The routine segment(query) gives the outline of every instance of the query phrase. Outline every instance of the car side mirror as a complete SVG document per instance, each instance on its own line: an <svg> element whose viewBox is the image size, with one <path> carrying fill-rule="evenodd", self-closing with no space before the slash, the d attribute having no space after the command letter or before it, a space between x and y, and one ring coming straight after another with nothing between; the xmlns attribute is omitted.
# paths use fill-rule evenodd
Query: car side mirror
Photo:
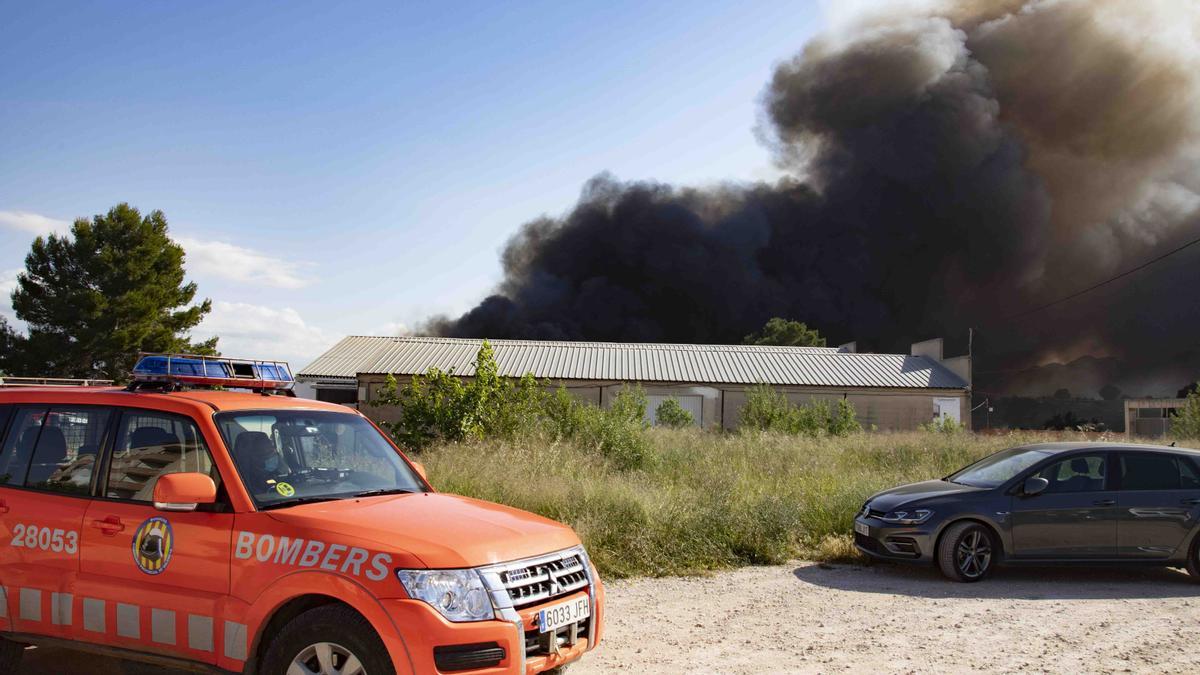
<svg viewBox="0 0 1200 675"><path fill-rule="evenodd" d="M1045 478L1038 476L1033 476L1026 479L1022 488L1022 494L1025 496L1034 496L1044 491L1049 485L1049 481Z"/></svg>
<svg viewBox="0 0 1200 675"><path fill-rule="evenodd" d="M184 512L194 511L201 504L211 504L216 502L217 488L212 478L207 474L195 472L167 474L159 477L155 484L153 491L154 506L157 510Z"/></svg>
<svg viewBox="0 0 1200 675"><path fill-rule="evenodd" d="M425 468L423 464L419 462L413 461L412 465L416 470L422 479L428 482L428 480Z"/></svg>

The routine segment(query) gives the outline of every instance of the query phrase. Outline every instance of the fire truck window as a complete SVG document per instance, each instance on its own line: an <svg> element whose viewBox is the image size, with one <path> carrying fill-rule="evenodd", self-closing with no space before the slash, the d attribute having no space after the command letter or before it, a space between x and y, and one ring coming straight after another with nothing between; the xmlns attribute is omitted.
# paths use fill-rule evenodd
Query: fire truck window
<svg viewBox="0 0 1200 675"><path fill-rule="evenodd" d="M205 473L220 487L220 475L212 461L208 448L194 423L186 418L168 414L145 411L130 411L123 415L110 467L105 495L110 498L152 503L154 486L160 476L172 473L194 472Z"/></svg>
<svg viewBox="0 0 1200 675"><path fill-rule="evenodd" d="M94 466L112 414L110 409L90 408L50 408L38 436L24 485L35 489L84 495L89 493Z"/></svg>
<svg viewBox="0 0 1200 675"><path fill-rule="evenodd" d="M23 485L42 425L47 416L48 408L19 408L12 420L4 444L0 452L0 483L11 485Z"/></svg>
<svg viewBox="0 0 1200 675"><path fill-rule="evenodd" d="M12 406L8 405L0 405L0 439L4 439L4 432L6 428L9 416L12 410Z"/></svg>

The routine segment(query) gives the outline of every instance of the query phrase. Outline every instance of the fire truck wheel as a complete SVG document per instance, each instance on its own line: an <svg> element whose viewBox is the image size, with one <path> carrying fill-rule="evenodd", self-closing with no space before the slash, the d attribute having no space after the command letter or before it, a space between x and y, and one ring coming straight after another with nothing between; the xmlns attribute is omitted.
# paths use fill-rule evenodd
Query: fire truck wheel
<svg viewBox="0 0 1200 675"><path fill-rule="evenodd" d="M343 605L326 605L309 610L291 619L271 642L262 663L261 675L282 675L299 672L345 675L394 675L394 670L385 646L367 620L352 609Z"/></svg>
<svg viewBox="0 0 1200 675"><path fill-rule="evenodd" d="M18 671L18 667L23 655L25 648L24 644L17 643L4 638L0 638L0 673L12 673Z"/></svg>

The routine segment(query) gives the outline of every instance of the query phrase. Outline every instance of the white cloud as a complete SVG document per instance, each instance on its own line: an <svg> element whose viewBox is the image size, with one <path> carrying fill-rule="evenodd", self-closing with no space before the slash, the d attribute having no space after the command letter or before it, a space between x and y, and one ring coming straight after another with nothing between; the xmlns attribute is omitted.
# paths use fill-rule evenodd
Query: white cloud
<svg viewBox="0 0 1200 675"><path fill-rule="evenodd" d="M188 237L176 237L176 241L185 248L186 256L186 266L189 273L198 277L207 277L242 283L259 284L276 288L295 289L308 285L309 281L299 274L300 264L275 257L250 249L219 241L209 241Z"/></svg>
<svg viewBox="0 0 1200 675"><path fill-rule="evenodd" d="M383 324L370 334L372 335L389 336L405 336L411 334L411 330L406 323L398 321L391 321Z"/></svg>
<svg viewBox="0 0 1200 675"><path fill-rule="evenodd" d="M333 345L335 340L321 329L305 322L298 312L290 308L276 308L238 302L214 301L212 311L192 333L193 340L207 339L215 335L221 337L217 347L224 355L237 358L253 358L288 361L295 373Z"/></svg>
<svg viewBox="0 0 1200 675"><path fill-rule="evenodd" d="M0 210L0 228L12 229L37 235L44 235L52 233L61 234L70 230L71 222L52 218L43 215L30 212Z"/></svg>

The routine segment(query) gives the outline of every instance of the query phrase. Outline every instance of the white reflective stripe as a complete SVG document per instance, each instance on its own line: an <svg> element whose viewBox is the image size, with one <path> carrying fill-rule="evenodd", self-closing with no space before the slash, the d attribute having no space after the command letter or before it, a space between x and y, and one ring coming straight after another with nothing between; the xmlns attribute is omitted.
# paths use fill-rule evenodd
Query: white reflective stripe
<svg viewBox="0 0 1200 675"><path fill-rule="evenodd" d="M83 628L88 631L104 633L106 630L105 601L99 599L83 598Z"/></svg>
<svg viewBox="0 0 1200 675"><path fill-rule="evenodd" d="M162 609L151 608L151 638L153 642L170 645L176 645L176 615L174 611Z"/></svg>
<svg viewBox="0 0 1200 675"><path fill-rule="evenodd" d="M41 599L42 595L40 590L36 589L21 588L19 592L20 598L19 618L22 620L35 621L42 621L42 616Z"/></svg>
<svg viewBox="0 0 1200 675"><path fill-rule="evenodd" d="M8 618L8 591L7 587L0 587L0 618Z"/></svg>
<svg viewBox="0 0 1200 675"><path fill-rule="evenodd" d="M53 625L61 625L68 626L72 625L73 619L73 594L61 593L51 592L51 621Z"/></svg>
<svg viewBox="0 0 1200 675"><path fill-rule="evenodd" d="M211 617L196 615L188 615L188 646L192 649L211 652L213 651L213 620Z"/></svg>
<svg viewBox="0 0 1200 675"><path fill-rule="evenodd" d="M140 611L138 606L121 603L117 603L116 619L117 621L117 636L135 639L140 639Z"/></svg>
<svg viewBox="0 0 1200 675"><path fill-rule="evenodd" d="M230 621L224 621L224 638L223 643L224 655L229 658L242 661L245 661L247 657L247 627L243 624Z"/></svg>

